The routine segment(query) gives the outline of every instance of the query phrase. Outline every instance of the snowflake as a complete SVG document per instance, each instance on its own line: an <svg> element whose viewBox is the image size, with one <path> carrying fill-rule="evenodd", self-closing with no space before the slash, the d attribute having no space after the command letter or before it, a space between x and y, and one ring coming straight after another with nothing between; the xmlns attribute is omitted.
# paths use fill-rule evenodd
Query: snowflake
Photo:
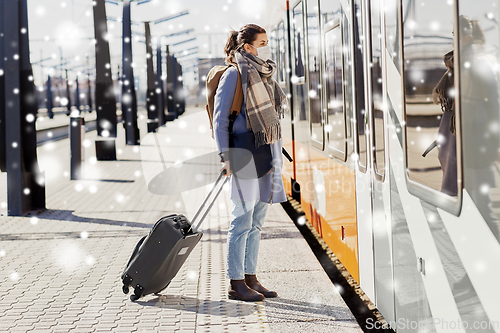
<svg viewBox="0 0 500 333"><path fill-rule="evenodd" d="M192 270L189 270L187 273L187 277L188 279L193 281L197 280L198 276L198 273Z"/></svg>
<svg viewBox="0 0 500 333"><path fill-rule="evenodd" d="M84 261L89 265L93 265L95 262L95 258L94 258L91 256L87 256L86 260Z"/></svg>

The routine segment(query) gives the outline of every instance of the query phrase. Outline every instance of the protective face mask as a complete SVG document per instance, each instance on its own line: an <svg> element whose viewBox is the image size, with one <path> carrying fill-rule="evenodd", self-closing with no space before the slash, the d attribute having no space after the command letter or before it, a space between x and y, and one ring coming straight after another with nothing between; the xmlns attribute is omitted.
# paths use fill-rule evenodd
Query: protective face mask
<svg viewBox="0 0 500 333"><path fill-rule="evenodd" d="M269 45L267 45L257 48L250 44L248 45L250 45L256 49L258 54L257 56L263 60L265 61L269 59L271 59L271 51Z"/></svg>

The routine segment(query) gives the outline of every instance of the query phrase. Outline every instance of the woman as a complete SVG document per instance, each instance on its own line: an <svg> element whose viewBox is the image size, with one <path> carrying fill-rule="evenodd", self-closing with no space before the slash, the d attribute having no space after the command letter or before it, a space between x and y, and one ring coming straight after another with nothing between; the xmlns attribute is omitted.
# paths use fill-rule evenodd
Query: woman
<svg viewBox="0 0 500 333"><path fill-rule="evenodd" d="M232 218L228 234L227 276L230 280L229 298L258 302L266 297L276 297L277 293L262 286L256 276L256 268L261 230L269 204L286 201L281 173L282 159L281 152L282 146L280 120L284 113L286 96L272 76L276 69L276 64L270 59L271 53L269 49L266 31L258 25L249 24L237 31L232 31L224 49L227 63L234 65L225 71L220 80L214 102L214 115L213 122L214 134L226 174L231 177L231 199L233 203ZM270 172L260 178L238 177L232 173L228 155L230 144L229 122L230 110L238 80L238 71L240 75L244 97L240 112L234 121L232 131L234 135L253 132L256 146L269 145L273 160L273 167Z"/></svg>
<svg viewBox="0 0 500 333"><path fill-rule="evenodd" d="M457 196L457 166L456 143L455 104L455 99L453 94L454 86L454 56L452 50L444 55L444 62L447 70L433 90L433 99L434 103L440 105L443 113L440 123L436 142L439 149L438 156L443 174L441 192L453 196Z"/></svg>

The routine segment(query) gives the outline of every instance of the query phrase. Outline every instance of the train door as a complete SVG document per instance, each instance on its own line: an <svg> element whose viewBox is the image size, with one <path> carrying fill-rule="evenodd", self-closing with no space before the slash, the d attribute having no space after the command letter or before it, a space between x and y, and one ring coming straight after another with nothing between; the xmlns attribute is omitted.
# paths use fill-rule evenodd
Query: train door
<svg viewBox="0 0 500 333"><path fill-rule="evenodd" d="M368 157L367 150L368 142L367 135L368 129L364 88L365 84L365 70L364 66L365 48L364 44L366 40L364 29L365 24L362 14L362 0L353 0L353 13L352 17L354 57L355 107L354 125L356 129L356 145L357 160L355 168L356 170L356 197L358 233L359 273L359 284L363 290L371 300L375 300L374 265L373 260L372 213L370 187L371 189L370 169L368 165Z"/></svg>
<svg viewBox="0 0 500 333"><path fill-rule="evenodd" d="M317 191L316 207L322 216L321 229L323 238L355 279L359 282L359 273L356 208L356 190L354 185L356 181L355 162L352 121L354 112L353 101L353 78L352 35L350 30L351 10L349 2L336 0L320 0L321 53L322 63L321 101L324 123L324 144L323 159L314 161L319 170L316 171L316 180L323 178L326 186L322 202L321 191ZM321 190L321 182L319 188Z"/></svg>
<svg viewBox="0 0 500 333"><path fill-rule="evenodd" d="M356 89L356 116L358 160L357 177L358 233L360 277L360 285L389 321L395 319L394 302L393 275L390 212L390 190L388 177L385 177L386 151L386 144L385 87L384 49L380 0L369 1L363 0L355 0L353 20L355 45Z"/></svg>
<svg viewBox="0 0 500 333"><path fill-rule="evenodd" d="M293 105L293 98L291 94L290 73L289 68L291 67L290 62L290 42L288 33L289 29L289 13L287 9L285 19L278 23L276 32L277 52L278 57L276 58L279 62L277 68L277 81L288 97L289 105ZM286 107L284 118L281 120L282 126L283 148L292 156L294 155L294 149L293 114L290 108ZM285 157L282 173L284 180L284 184L286 191L289 195L293 195L292 188L292 179L295 179L294 170L294 157L292 161L290 161Z"/></svg>
<svg viewBox="0 0 500 333"><path fill-rule="evenodd" d="M314 191L307 188L311 183L311 173L309 167L310 156L309 151L310 140L309 121L306 104L308 99L305 75L306 73L306 55L305 48L306 44L305 35L305 8L304 1L297 1L292 7L291 11L292 41L292 65L291 63L292 74L291 83L292 83L293 115L294 147L294 155L295 159L294 170L294 177L296 181L293 185L294 194L300 193L300 201L307 217L311 219L310 206L314 199Z"/></svg>
<svg viewBox="0 0 500 333"><path fill-rule="evenodd" d="M368 144L370 172L370 190L372 214L373 242L373 252L375 292L375 302L387 321L395 321L393 276L392 240L390 201L390 188L389 184L390 178L386 176L386 124L387 120L386 98L385 45L383 29L382 0L366 0L364 6L365 10L366 34L365 75L365 102L368 118Z"/></svg>

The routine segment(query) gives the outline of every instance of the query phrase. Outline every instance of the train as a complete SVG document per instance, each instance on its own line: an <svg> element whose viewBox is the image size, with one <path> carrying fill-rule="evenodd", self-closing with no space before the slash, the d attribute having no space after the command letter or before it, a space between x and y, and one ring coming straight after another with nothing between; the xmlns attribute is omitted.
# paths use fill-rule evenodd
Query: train
<svg viewBox="0 0 500 333"><path fill-rule="evenodd" d="M444 0L433 1L395 0L266 0L266 15L262 18L277 67L275 78L288 95L289 108L282 122L283 144L294 160L284 162L283 178L287 194L299 201L308 220L385 318L387 326L398 332L500 332L500 222L499 156L500 138L499 66L500 34L499 19L500 1Z"/></svg>

